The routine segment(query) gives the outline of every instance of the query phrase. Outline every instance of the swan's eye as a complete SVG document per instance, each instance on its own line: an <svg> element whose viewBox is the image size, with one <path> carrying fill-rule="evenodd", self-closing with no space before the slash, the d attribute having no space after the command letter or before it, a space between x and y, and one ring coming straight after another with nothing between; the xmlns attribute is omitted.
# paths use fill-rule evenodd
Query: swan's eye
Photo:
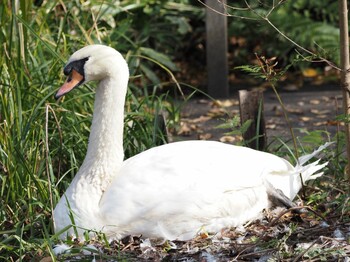
<svg viewBox="0 0 350 262"><path fill-rule="evenodd" d="M73 61L66 65L63 72L67 76L71 75L73 70L74 70L81 74L82 75L84 75L84 67L87 60L88 62L89 58L90 57L87 57L82 59Z"/></svg>
<svg viewBox="0 0 350 262"><path fill-rule="evenodd" d="M72 78L72 73L70 74L69 75L66 81L69 82L71 82Z"/></svg>

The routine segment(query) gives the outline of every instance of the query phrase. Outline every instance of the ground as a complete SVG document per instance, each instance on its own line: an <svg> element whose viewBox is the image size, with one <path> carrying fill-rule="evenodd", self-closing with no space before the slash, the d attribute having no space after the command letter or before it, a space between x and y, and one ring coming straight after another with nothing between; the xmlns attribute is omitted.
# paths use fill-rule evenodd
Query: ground
<svg viewBox="0 0 350 262"><path fill-rule="evenodd" d="M322 130L334 135L341 124L335 121L335 116L340 115L342 111L342 99L341 92L338 86L334 85L326 85L324 86L314 86L304 87L297 91L281 91L280 95L284 104L287 109L292 126L298 136L300 136L314 130ZM224 134L233 130L228 129L216 128L235 116L239 116L239 110L238 91L228 99L221 99L216 102L204 97L192 99L185 104L182 110L182 126L175 137L174 140L193 139L201 139L220 140L226 142L234 142L240 138L236 137L230 138ZM270 90L264 91L264 111L267 135L268 139L273 140L274 137L279 137L288 140L290 137L290 133L283 115L282 109L274 93Z"/></svg>

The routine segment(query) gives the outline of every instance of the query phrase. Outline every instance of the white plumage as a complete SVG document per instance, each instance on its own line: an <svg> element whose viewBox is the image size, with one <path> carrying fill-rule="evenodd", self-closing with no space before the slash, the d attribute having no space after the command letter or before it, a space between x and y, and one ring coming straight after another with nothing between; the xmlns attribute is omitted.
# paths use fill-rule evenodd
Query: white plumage
<svg viewBox="0 0 350 262"><path fill-rule="evenodd" d="M73 223L69 214L73 215L79 237L88 229L105 232L108 238L119 238L129 235L141 234L145 237L160 238L172 240L188 240L201 231L216 232L224 228L237 226L258 217L263 209L269 207L268 194L275 188L280 189L291 201L301 188L300 173L305 181L322 175L314 173L323 168L327 163L319 165L318 161L305 166L305 162L322 150L324 147L301 159L302 163L294 167L287 161L271 154L250 149L211 141L191 141L174 143L152 148L123 162L123 121L125 97L129 75L127 64L121 55L112 48L100 45L92 45L79 50L72 55L65 68L65 74L70 75L55 97L60 97L79 85L92 80L100 81L96 91L94 113L86 158L65 194L54 209L55 229L57 233ZM75 233L72 227L61 234L62 238Z"/></svg>

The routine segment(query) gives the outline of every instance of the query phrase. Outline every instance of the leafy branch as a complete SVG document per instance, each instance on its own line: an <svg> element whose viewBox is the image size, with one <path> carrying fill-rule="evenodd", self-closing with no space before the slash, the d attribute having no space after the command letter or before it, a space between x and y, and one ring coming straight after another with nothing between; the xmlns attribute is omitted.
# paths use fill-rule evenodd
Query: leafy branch
<svg viewBox="0 0 350 262"><path fill-rule="evenodd" d="M277 69L276 67L278 63L276 60L276 57L268 58L255 54L259 65L245 65L234 68L239 69L257 78L263 79L268 81L282 109L285 120L292 137L293 145L295 153L296 158L298 158L298 154L296 138L287 111L281 98L276 88L275 83L282 77L292 64L290 64L283 69Z"/></svg>

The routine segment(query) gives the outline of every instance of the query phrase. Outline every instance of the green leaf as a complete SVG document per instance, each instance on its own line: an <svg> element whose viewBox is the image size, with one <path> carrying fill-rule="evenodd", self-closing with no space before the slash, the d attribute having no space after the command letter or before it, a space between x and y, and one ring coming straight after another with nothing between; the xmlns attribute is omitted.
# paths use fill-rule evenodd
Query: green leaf
<svg viewBox="0 0 350 262"><path fill-rule="evenodd" d="M158 52L153 49L145 47L141 47L140 50L142 54L149 57L163 65L170 69L170 70L174 71L178 70L176 66L167 55L163 54Z"/></svg>
<svg viewBox="0 0 350 262"><path fill-rule="evenodd" d="M149 67L144 65L145 64L141 64L140 67L141 70L148 79L154 84L158 84L160 83L160 79L158 77Z"/></svg>

